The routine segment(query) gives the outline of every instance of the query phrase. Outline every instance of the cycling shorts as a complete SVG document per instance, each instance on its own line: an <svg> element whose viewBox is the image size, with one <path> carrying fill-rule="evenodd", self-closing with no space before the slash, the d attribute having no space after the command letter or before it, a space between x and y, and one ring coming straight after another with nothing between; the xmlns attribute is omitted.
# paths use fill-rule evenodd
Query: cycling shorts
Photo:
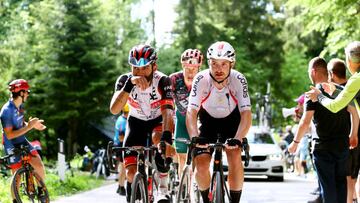
<svg viewBox="0 0 360 203"><path fill-rule="evenodd" d="M129 115L126 133L124 140L124 145L125 147L136 146L151 146L152 144L152 132L162 132L162 116L160 116L154 119L145 121L139 119ZM136 165L137 163L137 153L132 151L125 151L123 155L125 167L132 165Z"/></svg>
<svg viewBox="0 0 360 203"><path fill-rule="evenodd" d="M190 139L186 126L186 116L182 115L179 111L176 111L176 116L175 135L175 139L179 138L183 138ZM175 141L174 143L175 147L177 153L186 153L187 151L187 145L184 143L179 142Z"/></svg>
<svg viewBox="0 0 360 203"><path fill-rule="evenodd" d="M359 158L360 152L359 147L356 147L356 148L349 150L348 162L347 167L347 176L351 176L352 179L356 179L358 176L360 167Z"/></svg>
<svg viewBox="0 0 360 203"><path fill-rule="evenodd" d="M14 149L16 148L20 148L20 146L28 146L30 151L30 154L34 156L37 156L38 154L37 150L26 140L26 141L20 143L14 144L11 146L9 146L5 147L5 151L6 155L13 154ZM21 157L19 156L12 156L9 160L9 167L12 169L16 169L14 170L21 168L22 164L21 161ZM31 156L30 157L31 159Z"/></svg>
<svg viewBox="0 0 360 203"><path fill-rule="evenodd" d="M229 138L234 138L240 123L241 117L238 107L236 107L227 117L221 118L214 118L207 112L202 107L199 111L199 118L201 123L200 130L200 134L199 136L207 139L209 143L215 143L218 138L218 133L221 137L220 140L223 144ZM205 153L212 154L213 150L195 148L194 152L194 156L201 155L199 154Z"/></svg>

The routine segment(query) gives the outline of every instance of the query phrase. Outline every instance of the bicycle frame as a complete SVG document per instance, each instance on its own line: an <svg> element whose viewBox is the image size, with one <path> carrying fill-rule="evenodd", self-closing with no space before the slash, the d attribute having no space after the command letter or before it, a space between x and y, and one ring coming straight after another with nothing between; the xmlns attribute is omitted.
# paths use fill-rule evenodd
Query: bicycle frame
<svg viewBox="0 0 360 203"><path fill-rule="evenodd" d="M213 161L213 173L211 177L211 182L209 194L209 198L211 202L215 202L214 198L214 193L219 196L222 200L222 202L224 202L225 194L227 195L230 202L231 202L229 191L225 182L225 180L223 172L222 153L223 149L226 145L221 142L220 141L220 137L218 137L217 143L209 144L209 148L213 148L215 151L215 153ZM216 192L220 192L219 191L215 191L219 189L221 189L220 194ZM220 184L220 188L219 186L218 184ZM220 181L220 183L217 182Z"/></svg>
<svg viewBox="0 0 360 203"><path fill-rule="evenodd" d="M139 174L140 174L143 179L145 187L146 189L147 187L146 193L148 202L152 202L154 201L153 188L152 189L153 183L153 175L152 171L153 169L152 165L153 155L157 147L153 146L147 147L140 146L128 147L112 147L112 145L109 141L108 150L108 155L112 156L112 151L134 151L138 153L137 158L137 171L134 177ZM136 178L134 178L133 184L134 186L135 179ZM112 150L109 150L109 146L110 148ZM132 190L134 190L133 187Z"/></svg>
<svg viewBox="0 0 360 203"><path fill-rule="evenodd" d="M6 160L13 156L17 156L20 155L21 159L21 167L13 175L11 186L12 193L17 202L21 203L23 201L21 195L21 191L19 191L20 186L24 186L25 191L24 191L23 195L25 195L33 201L37 197L46 198L41 200L42 201L49 202L48 192L44 183L39 176L34 170L30 163L31 158L32 156L27 146L22 146L14 149L14 154L11 154L4 157L0 158L0 163L5 164ZM25 182L21 182L22 176L24 181ZM42 189L37 191L40 187ZM37 185L39 187L34 187ZM35 183L36 180L36 185Z"/></svg>

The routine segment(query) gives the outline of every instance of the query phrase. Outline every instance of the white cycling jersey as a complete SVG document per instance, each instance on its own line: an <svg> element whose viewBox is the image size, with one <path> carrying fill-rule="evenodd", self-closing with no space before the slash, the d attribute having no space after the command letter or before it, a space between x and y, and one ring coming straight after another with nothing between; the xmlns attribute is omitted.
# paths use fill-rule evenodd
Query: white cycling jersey
<svg viewBox="0 0 360 203"><path fill-rule="evenodd" d="M221 89L217 89L213 84L215 81L211 78L209 68L198 73L193 80L192 89L190 93L189 99L189 103L188 108L199 110L201 107L209 113L212 117L217 118L223 118L227 116L238 106L240 112L247 110L251 110L251 106L250 99L248 92L248 87L246 78L241 73L237 71L232 69L226 86Z"/></svg>
<svg viewBox="0 0 360 203"><path fill-rule="evenodd" d="M142 90L135 85L129 95L128 101L129 107L129 116L131 116L145 121L154 119L162 116L161 107L168 105L173 106L172 94L171 89L171 83L169 77L159 71L155 71L153 77L151 85L146 89ZM115 87L115 91L121 90L129 77L133 77L131 73L129 73L120 76L117 80Z"/></svg>

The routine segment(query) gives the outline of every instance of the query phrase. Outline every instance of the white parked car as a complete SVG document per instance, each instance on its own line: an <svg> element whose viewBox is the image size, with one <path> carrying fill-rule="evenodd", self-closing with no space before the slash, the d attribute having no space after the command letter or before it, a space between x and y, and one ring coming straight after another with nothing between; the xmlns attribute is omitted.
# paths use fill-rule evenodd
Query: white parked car
<svg viewBox="0 0 360 203"><path fill-rule="evenodd" d="M244 168L245 172L245 176L267 176L268 180L284 181L284 170L285 162L283 154L280 148L272 135L268 130L262 129L257 126L252 126L249 131L247 135L248 142L250 146L250 159L249 166ZM224 172L227 176L227 163L226 154L224 154L223 159ZM245 157L243 152L242 159L246 158Z"/></svg>

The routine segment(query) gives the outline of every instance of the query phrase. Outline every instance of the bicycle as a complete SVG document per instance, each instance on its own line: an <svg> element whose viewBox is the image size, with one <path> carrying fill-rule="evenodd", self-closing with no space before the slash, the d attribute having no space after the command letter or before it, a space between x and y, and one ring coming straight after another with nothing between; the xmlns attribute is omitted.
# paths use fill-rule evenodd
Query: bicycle
<svg viewBox="0 0 360 203"><path fill-rule="evenodd" d="M33 168L30 164L30 160L33 155L30 154L30 149L26 146L22 146L14 149L14 153L0 158L0 164L4 165L8 168L7 164L10 158L14 156L21 156L21 168L18 169L12 177L11 186L11 191L15 198L17 203L33 202L31 203L37 202L46 203L50 202L48 191L44 183L41 179L39 175L35 172Z"/></svg>
<svg viewBox="0 0 360 203"><path fill-rule="evenodd" d="M169 173L168 186L170 197L173 203L174 202L176 197L177 197L179 183L178 168L178 163L173 162L173 163L170 164L170 169L168 173Z"/></svg>
<svg viewBox="0 0 360 203"><path fill-rule="evenodd" d="M193 169L191 168L192 158L192 152L195 147L195 144L191 141L185 138L177 138L176 141L186 144L188 146L187 153L186 163L183 169L182 174L180 180L179 189L177 194L176 201L178 203L188 203L192 202L199 203L200 201L200 192L197 188L197 184L193 185L194 195L193 201L191 201L191 174L190 174Z"/></svg>
<svg viewBox="0 0 360 203"><path fill-rule="evenodd" d="M97 179L102 175L105 180L110 174L110 171L109 171L107 162L105 162L109 159L106 156L106 150L104 149L99 149L95 158L94 161L93 160L95 166L93 168L91 174L95 173L96 180Z"/></svg>
<svg viewBox="0 0 360 203"><path fill-rule="evenodd" d="M209 149L214 149L215 153L213 161L213 172L211 178L211 182L210 186L209 195L210 202L217 203L224 203L225 201L225 193L227 196L230 203L231 201L230 194L226 184L225 183L225 179L223 171L222 154L224 147L225 149L225 144L221 142L220 143L221 137L219 134L216 143L209 143L208 146ZM246 138L243 138L243 142L238 146L245 151L245 164L249 165L249 146Z"/></svg>
<svg viewBox="0 0 360 203"><path fill-rule="evenodd" d="M154 153L157 149L157 147L153 146L146 147L142 146L124 147L114 147L112 140L108 144L108 150L107 148L108 158L113 156L113 152L116 151L122 152L125 151L132 151L137 152L137 171L135 174L131 187L131 197L130 202L133 203L140 201L146 203L154 203L154 192L156 189L158 184L154 178L154 174L153 165L153 159ZM110 158L109 159L111 170L114 170L114 164ZM145 171L147 166L147 172Z"/></svg>

